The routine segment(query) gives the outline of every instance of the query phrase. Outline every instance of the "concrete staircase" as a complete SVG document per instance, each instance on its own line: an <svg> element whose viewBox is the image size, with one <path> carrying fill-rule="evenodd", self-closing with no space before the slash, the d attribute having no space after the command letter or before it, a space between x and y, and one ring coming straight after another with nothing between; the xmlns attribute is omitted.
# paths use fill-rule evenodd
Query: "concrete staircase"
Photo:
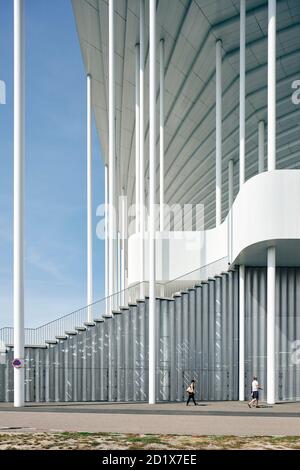
<svg viewBox="0 0 300 470"><path fill-rule="evenodd" d="M46 341L46 345L27 345L25 349L25 400L30 402L143 401L148 400L148 298L130 304L101 318L95 318L93 322L77 326L52 340ZM171 298L156 298L157 323L156 364L156 396L158 401L183 401L186 396L185 390L193 377L197 384L196 398L204 400L236 400L238 393L238 272L233 270L211 278L175 295ZM13 401L13 368L11 364L13 357L13 345L6 345L6 352L2 354L0 366L0 401Z"/></svg>

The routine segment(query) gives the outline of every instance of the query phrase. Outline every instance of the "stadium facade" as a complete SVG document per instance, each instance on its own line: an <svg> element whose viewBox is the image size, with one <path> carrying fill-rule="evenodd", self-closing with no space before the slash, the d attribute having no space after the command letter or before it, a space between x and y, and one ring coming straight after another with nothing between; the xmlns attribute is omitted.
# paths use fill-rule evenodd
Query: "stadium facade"
<svg viewBox="0 0 300 470"><path fill-rule="evenodd" d="M16 406L26 401L182 401L190 378L196 378L198 400L246 400L252 376L256 374L263 385L263 399L272 404L279 400L300 400L300 220L298 204L300 200L300 152L299 129L300 107L300 2L293 0L72 0L87 78L87 176L88 292L85 323L79 324L75 315L52 337L40 336L24 345L22 290L15 290L15 339L2 345L0 401L12 401L14 392ZM105 165L106 212L104 217L106 296L104 303L93 303L92 254L91 118L93 110ZM15 286L22 282L22 253L15 250ZM22 367L13 369L10 365L14 358L25 360ZM15 158L22 156L22 148L15 147ZM23 121L15 109L15 125Z"/></svg>

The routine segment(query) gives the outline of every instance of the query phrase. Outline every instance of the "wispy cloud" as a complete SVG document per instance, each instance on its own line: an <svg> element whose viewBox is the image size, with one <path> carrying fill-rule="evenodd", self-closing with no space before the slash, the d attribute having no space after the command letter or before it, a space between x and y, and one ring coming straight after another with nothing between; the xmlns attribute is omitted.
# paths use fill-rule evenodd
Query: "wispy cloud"
<svg viewBox="0 0 300 470"><path fill-rule="evenodd" d="M65 273L62 265L58 263L57 258L55 261L46 257L36 249L31 247L28 251L26 258L26 261L31 265L40 271L46 274L51 278L57 281L63 282L63 283L67 282L67 277Z"/></svg>

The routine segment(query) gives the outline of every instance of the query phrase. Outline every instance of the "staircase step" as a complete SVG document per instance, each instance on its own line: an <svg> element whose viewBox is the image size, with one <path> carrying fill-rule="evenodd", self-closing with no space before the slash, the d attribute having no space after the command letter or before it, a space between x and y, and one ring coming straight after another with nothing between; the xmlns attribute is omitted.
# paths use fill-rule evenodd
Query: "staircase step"
<svg viewBox="0 0 300 470"><path fill-rule="evenodd" d="M119 310L113 310L112 313L114 315L118 315L123 313Z"/></svg>
<svg viewBox="0 0 300 470"><path fill-rule="evenodd" d="M54 337L58 340L66 340L67 339L67 335L57 335Z"/></svg>
<svg viewBox="0 0 300 470"><path fill-rule="evenodd" d="M75 326L75 330L80 331L86 331L86 327L82 326Z"/></svg>
<svg viewBox="0 0 300 470"><path fill-rule="evenodd" d="M77 331L68 330L64 332L66 333L65 334L69 336L76 335L77 335Z"/></svg>
<svg viewBox="0 0 300 470"><path fill-rule="evenodd" d="M84 324L86 327L90 327L95 326L95 323L93 322L84 322Z"/></svg>
<svg viewBox="0 0 300 470"><path fill-rule="evenodd" d="M45 343L50 345L53 344L51 345L56 344L59 342L56 340L45 340Z"/></svg>

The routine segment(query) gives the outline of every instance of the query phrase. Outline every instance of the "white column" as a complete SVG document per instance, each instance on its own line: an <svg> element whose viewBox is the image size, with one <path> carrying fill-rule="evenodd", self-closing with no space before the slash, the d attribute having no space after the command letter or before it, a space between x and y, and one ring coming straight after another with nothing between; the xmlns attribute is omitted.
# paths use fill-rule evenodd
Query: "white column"
<svg viewBox="0 0 300 470"><path fill-rule="evenodd" d="M145 165L144 156L144 87L145 55L144 37L145 37L144 27L145 19L145 0L140 0L140 189L140 259L140 281L142 282L140 292L140 297L144 298L144 249L145 227L145 202L144 163Z"/></svg>
<svg viewBox="0 0 300 470"><path fill-rule="evenodd" d="M115 220L115 81L114 58L114 0L109 0L109 295L112 296L115 292L115 280L116 262L117 262L115 254L116 239ZM110 307L110 314L113 307L113 298L111 298Z"/></svg>
<svg viewBox="0 0 300 470"><path fill-rule="evenodd" d="M267 251L267 404L275 404L275 298L276 264L276 251L275 247L269 247Z"/></svg>
<svg viewBox="0 0 300 470"><path fill-rule="evenodd" d="M125 305L125 293L124 291L126 287L125 284L125 251L127 235L127 228L126 219L127 205L126 203L127 199L125 195L125 188L122 188L121 217L121 285L122 295L121 297L122 301L122 305Z"/></svg>
<svg viewBox="0 0 300 470"><path fill-rule="evenodd" d="M160 41L160 231L164 231L164 41L162 38Z"/></svg>
<svg viewBox="0 0 300 470"><path fill-rule="evenodd" d="M108 165L105 165L105 288L106 308L106 312L104 313L108 314L109 312L108 296L109 294L109 279L108 248L108 192L109 194L108 185Z"/></svg>
<svg viewBox="0 0 300 470"><path fill-rule="evenodd" d="M87 305L91 305L93 301L93 267L92 244L93 243L92 230L92 162L92 94L91 75L87 74L87 79ZM87 321L91 322L93 319L92 307L88 307Z"/></svg>
<svg viewBox="0 0 300 470"><path fill-rule="evenodd" d="M239 268L239 401L245 401L245 266L241 265Z"/></svg>
<svg viewBox="0 0 300 470"><path fill-rule="evenodd" d="M24 361L24 252L24 148L24 70L23 13L23 0L14 0L14 272L13 276L14 288L13 294L14 322L14 358L18 358ZM14 407L20 407L24 406L24 366L18 369L14 368Z"/></svg>
<svg viewBox="0 0 300 470"><path fill-rule="evenodd" d="M231 209L233 202L233 196L234 192L233 191L233 185L234 167L234 162L231 158L228 163L228 200L229 210Z"/></svg>
<svg viewBox="0 0 300 470"><path fill-rule="evenodd" d="M264 121L260 120L258 124L258 173L262 173L264 170Z"/></svg>
<svg viewBox="0 0 300 470"><path fill-rule="evenodd" d="M240 84L239 95L240 104L239 119L239 154L240 176L240 190L245 181L245 80L246 76L245 63L245 47L246 43L245 36L245 21L246 17L245 0L241 0L240 3L240 79L239 86Z"/></svg>
<svg viewBox="0 0 300 470"><path fill-rule="evenodd" d="M221 73L222 63L222 43L220 39L216 43L216 225L221 224L221 213L222 191L222 77Z"/></svg>
<svg viewBox="0 0 300 470"><path fill-rule="evenodd" d="M268 5L268 171L272 171L276 169L276 0L269 0Z"/></svg>
<svg viewBox="0 0 300 470"><path fill-rule="evenodd" d="M155 371L156 359L155 351L156 341L155 328L156 322L156 308L155 285L156 280L155 265L155 210L156 176L156 0L149 0L149 92L149 403L154 405L156 398L155 394L156 384L156 369Z"/></svg>
<svg viewBox="0 0 300 470"><path fill-rule="evenodd" d="M135 50L136 54L135 59L135 156L136 160L135 171L135 183L136 191L135 195L136 215L136 233L139 233L140 227L140 219L139 221L140 213L139 209L140 201L140 88L139 84L140 78L140 47L137 43Z"/></svg>

